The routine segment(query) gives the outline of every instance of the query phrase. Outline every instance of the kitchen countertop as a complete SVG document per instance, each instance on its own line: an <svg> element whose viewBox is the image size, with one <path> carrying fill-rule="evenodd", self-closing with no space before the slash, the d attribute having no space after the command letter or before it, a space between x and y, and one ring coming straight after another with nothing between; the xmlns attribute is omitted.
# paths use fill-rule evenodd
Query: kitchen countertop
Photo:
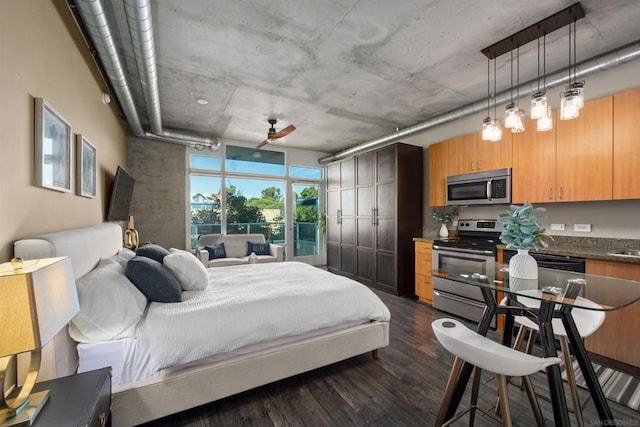
<svg viewBox="0 0 640 427"><path fill-rule="evenodd" d="M635 250L640 249L640 240L627 239L594 238L565 236L553 236L554 240L549 242L549 247L536 251L531 251L546 254L579 257L635 264L640 265L640 257L636 257L613 255L611 253L628 250ZM497 245L498 249L511 250L516 250L512 248L506 249L506 245Z"/></svg>
<svg viewBox="0 0 640 427"><path fill-rule="evenodd" d="M553 241L549 241L549 247L535 252L547 254L578 257L619 262L635 264L640 265L640 257L636 257L613 255L609 254L626 250L636 250L640 249L640 240L634 239L625 239L597 238L566 236L553 236ZM431 243L440 237L434 236L427 236L423 237L414 237L413 241ZM506 250L516 250L512 248L507 249L506 245L500 244L496 248Z"/></svg>

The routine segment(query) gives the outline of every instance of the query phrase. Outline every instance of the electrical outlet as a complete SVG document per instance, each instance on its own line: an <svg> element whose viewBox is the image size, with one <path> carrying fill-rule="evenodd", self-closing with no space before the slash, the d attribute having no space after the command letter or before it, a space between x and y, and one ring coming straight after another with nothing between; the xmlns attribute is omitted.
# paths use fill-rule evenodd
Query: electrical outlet
<svg viewBox="0 0 640 427"><path fill-rule="evenodd" d="M591 224L574 224L574 231L579 232L591 232Z"/></svg>
<svg viewBox="0 0 640 427"><path fill-rule="evenodd" d="M564 231L565 229L565 224L556 224L552 223L550 227L551 230L560 231Z"/></svg>

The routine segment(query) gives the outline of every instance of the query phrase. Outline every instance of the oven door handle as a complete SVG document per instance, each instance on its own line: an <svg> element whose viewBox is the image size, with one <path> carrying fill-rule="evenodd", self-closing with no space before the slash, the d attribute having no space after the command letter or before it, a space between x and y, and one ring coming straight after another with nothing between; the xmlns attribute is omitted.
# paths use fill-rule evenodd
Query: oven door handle
<svg viewBox="0 0 640 427"><path fill-rule="evenodd" d="M474 254L493 255L493 251L491 250L481 250L465 249L461 249L457 248L453 249L448 247L442 247L437 245L433 245L433 249L437 250L441 250L453 253L465 253Z"/></svg>

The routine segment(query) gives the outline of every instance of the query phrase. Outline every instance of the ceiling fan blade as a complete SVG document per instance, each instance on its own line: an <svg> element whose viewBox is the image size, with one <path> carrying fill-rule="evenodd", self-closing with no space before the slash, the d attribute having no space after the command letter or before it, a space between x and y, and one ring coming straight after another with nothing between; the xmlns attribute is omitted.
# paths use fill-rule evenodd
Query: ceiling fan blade
<svg viewBox="0 0 640 427"><path fill-rule="evenodd" d="M289 126L279 131L273 135L270 139L276 139L281 138L287 135L295 130L297 128L293 125L289 125Z"/></svg>
<svg viewBox="0 0 640 427"><path fill-rule="evenodd" d="M266 139L260 143L256 146L256 149L258 149L267 144L268 142L269 144L269 140L267 139Z"/></svg>

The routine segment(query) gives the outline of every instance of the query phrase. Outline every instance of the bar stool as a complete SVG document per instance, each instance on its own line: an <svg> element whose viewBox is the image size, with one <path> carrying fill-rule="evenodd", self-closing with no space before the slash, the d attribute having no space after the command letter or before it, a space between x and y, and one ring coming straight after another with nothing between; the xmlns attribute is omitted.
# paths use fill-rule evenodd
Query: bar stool
<svg viewBox="0 0 640 427"><path fill-rule="evenodd" d="M503 426L511 426L511 415L509 406L506 377L515 376L523 377L525 388L537 422L539 426L544 425L544 419L541 412L530 380L528 376L533 373L554 364L558 364L562 361L558 357L540 358L504 346L471 330L455 319L445 318L432 322L432 328L436 337L443 347L456 357L447 384L436 422L436 426L446 426L470 411L470 426L474 423L475 411L479 410L494 419L493 415L477 406L481 369L495 374L498 387ZM474 366L474 373L471 397L471 406L444 423L444 418L453 394L455 383L465 361Z"/></svg>
<svg viewBox="0 0 640 427"><path fill-rule="evenodd" d="M577 392L574 372L572 366L567 336L564 326L559 318L552 319L552 328L555 336L560 342L562 357L573 404L573 411L575 415L578 426L583 426L582 407ZM601 326L605 319L605 312L600 310L593 310L578 308L573 308L571 313L579 333L582 338L586 338L592 334ZM514 316L514 323L520 325L520 328L515 341L514 348L519 350L527 330L529 334L525 351L527 353L531 353L533 347L535 335L539 330L538 325L532 320L525 316ZM540 308L540 301L536 299L523 296L518 296L517 301L526 307L531 308ZM582 307L591 307L595 309L601 309L601 306L588 299L581 297L576 297ZM506 305L506 297L499 304L503 306ZM531 289L530 293L536 293L540 291Z"/></svg>

